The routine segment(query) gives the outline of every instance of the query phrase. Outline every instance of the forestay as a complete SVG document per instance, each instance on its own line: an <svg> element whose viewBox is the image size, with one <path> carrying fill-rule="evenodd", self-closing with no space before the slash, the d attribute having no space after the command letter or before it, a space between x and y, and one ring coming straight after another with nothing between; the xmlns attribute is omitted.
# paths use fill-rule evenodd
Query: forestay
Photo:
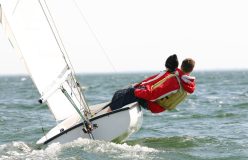
<svg viewBox="0 0 248 160"><path fill-rule="evenodd" d="M48 8L43 6L45 1L33 0L0 0L2 12L0 16L2 19L2 26L13 47L20 54L33 81L42 97L42 101L47 101L48 106L54 115L57 121L62 120L77 112L59 88L64 87L80 110L86 106L86 104L82 94L75 80L72 69L65 56L65 50L62 45L62 41L57 40L59 39L54 31L54 27L57 27L53 24L49 23L49 15L46 13Z"/></svg>

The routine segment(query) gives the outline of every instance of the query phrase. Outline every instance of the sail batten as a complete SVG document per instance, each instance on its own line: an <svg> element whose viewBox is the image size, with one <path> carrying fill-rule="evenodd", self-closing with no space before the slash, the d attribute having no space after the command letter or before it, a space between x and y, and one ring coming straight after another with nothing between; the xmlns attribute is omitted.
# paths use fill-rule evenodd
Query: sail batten
<svg viewBox="0 0 248 160"><path fill-rule="evenodd" d="M2 22L3 28L7 36L15 49L21 56L32 79L43 99L46 100L48 105L56 120L59 121L65 119L71 115L77 113L65 95L58 88L63 85L64 88L71 92L77 92L70 95L81 95L74 81L69 81L67 80L74 76L67 63L63 53L65 49L62 46L62 42L57 42L56 36L46 18L47 18L38 1L28 0L18 2L18 8L16 8L16 0L2 0L0 10L5 13L0 16ZM83 108L80 101L85 101L74 96L72 98L79 109ZM15 10L15 14L13 14L13 10Z"/></svg>

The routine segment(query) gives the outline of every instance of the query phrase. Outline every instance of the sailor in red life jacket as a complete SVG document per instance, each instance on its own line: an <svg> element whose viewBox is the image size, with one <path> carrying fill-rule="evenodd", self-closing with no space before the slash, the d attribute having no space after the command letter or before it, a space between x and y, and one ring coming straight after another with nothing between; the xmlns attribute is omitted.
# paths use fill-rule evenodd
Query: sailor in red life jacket
<svg viewBox="0 0 248 160"><path fill-rule="evenodd" d="M192 71L194 67L195 61L189 58L183 61L180 69L177 68L175 72L171 72L167 71L165 74L154 81L154 78L152 82L146 81L144 84L143 82L139 85L134 88L136 88L134 91L135 97L146 100L147 106L147 107L151 112L156 113L162 112L166 110L170 110L175 108L178 104L184 100L188 95L193 93L195 89L195 77L188 76Z"/></svg>
<svg viewBox="0 0 248 160"><path fill-rule="evenodd" d="M178 61L176 55L171 55L166 61L165 65L167 69L159 74L150 77L144 80L140 83L133 86L133 88L129 88L117 91L114 96L110 105L110 111L120 108L128 104L136 101L140 103L140 105L154 113L157 113L173 109L181 102L188 96L186 95L193 93L195 89L195 78L188 75L192 72L195 64L194 60L190 59L191 58L186 59L182 62L181 69L178 69Z"/></svg>

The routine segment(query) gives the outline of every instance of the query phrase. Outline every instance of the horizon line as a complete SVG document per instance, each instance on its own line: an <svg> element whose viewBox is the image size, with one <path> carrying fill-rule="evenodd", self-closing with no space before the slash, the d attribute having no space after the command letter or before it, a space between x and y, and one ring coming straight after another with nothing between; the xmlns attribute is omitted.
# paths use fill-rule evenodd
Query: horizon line
<svg viewBox="0 0 248 160"><path fill-rule="evenodd" d="M161 70L149 70L145 71L138 70L134 71L114 71L98 72L93 71L91 72L76 72L76 75L85 74L128 74L145 73L156 73L160 71L163 71ZM230 69L197 69L192 73L197 72L218 72L235 71L248 71L248 68L240 68L234 69L228 68ZM0 73L0 76L29 76L29 74L27 73Z"/></svg>

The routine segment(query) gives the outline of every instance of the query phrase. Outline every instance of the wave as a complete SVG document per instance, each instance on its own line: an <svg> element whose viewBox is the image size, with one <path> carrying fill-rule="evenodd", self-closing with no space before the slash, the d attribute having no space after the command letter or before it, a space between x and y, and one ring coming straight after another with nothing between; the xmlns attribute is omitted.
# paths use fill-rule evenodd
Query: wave
<svg viewBox="0 0 248 160"><path fill-rule="evenodd" d="M79 139L70 143L63 144L55 143L48 146L40 148L37 145L33 146L24 142L14 142L7 144L0 145L0 160L27 159L33 160L52 159L70 159L74 158L79 159L104 159L104 157L107 159L144 159L148 158L149 159L153 159L153 154L160 152L153 148L137 145L139 144L133 145L129 145L125 143L121 144L117 144L115 143L96 140L84 139Z"/></svg>
<svg viewBox="0 0 248 160"><path fill-rule="evenodd" d="M56 150L60 150L56 147L48 147L47 149L43 150L37 150L32 147L32 145L29 145L24 142L20 141L16 141L18 142L13 142L9 144L6 144L0 145L0 155L1 155L0 159L3 160L23 159L27 159L34 160L34 159L38 160L47 159L51 159L56 158Z"/></svg>
<svg viewBox="0 0 248 160"><path fill-rule="evenodd" d="M156 149L164 150L173 149L186 148L190 148L198 146L202 144L208 143L212 143L216 141L216 139L209 137L201 137L183 136L173 136L171 137L150 138L142 138L140 139L127 141L127 144L132 145L140 144L141 145L149 147L152 147Z"/></svg>
<svg viewBox="0 0 248 160"><path fill-rule="evenodd" d="M240 109L244 108L248 108L248 103L241 103L233 105L233 107L238 108L242 108Z"/></svg>
<svg viewBox="0 0 248 160"><path fill-rule="evenodd" d="M114 143L110 142L101 141L97 140L83 139L78 139L78 140L72 143L66 144L65 147L82 147L82 149L86 152L94 153L100 155L98 156L103 157L107 155L110 157L106 159L112 158L128 159L144 159L148 157L152 158L152 153L156 153L159 152L159 151L153 148L151 148L139 145L140 144L132 145L128 145L127 143L119 144Z"/></svg>

